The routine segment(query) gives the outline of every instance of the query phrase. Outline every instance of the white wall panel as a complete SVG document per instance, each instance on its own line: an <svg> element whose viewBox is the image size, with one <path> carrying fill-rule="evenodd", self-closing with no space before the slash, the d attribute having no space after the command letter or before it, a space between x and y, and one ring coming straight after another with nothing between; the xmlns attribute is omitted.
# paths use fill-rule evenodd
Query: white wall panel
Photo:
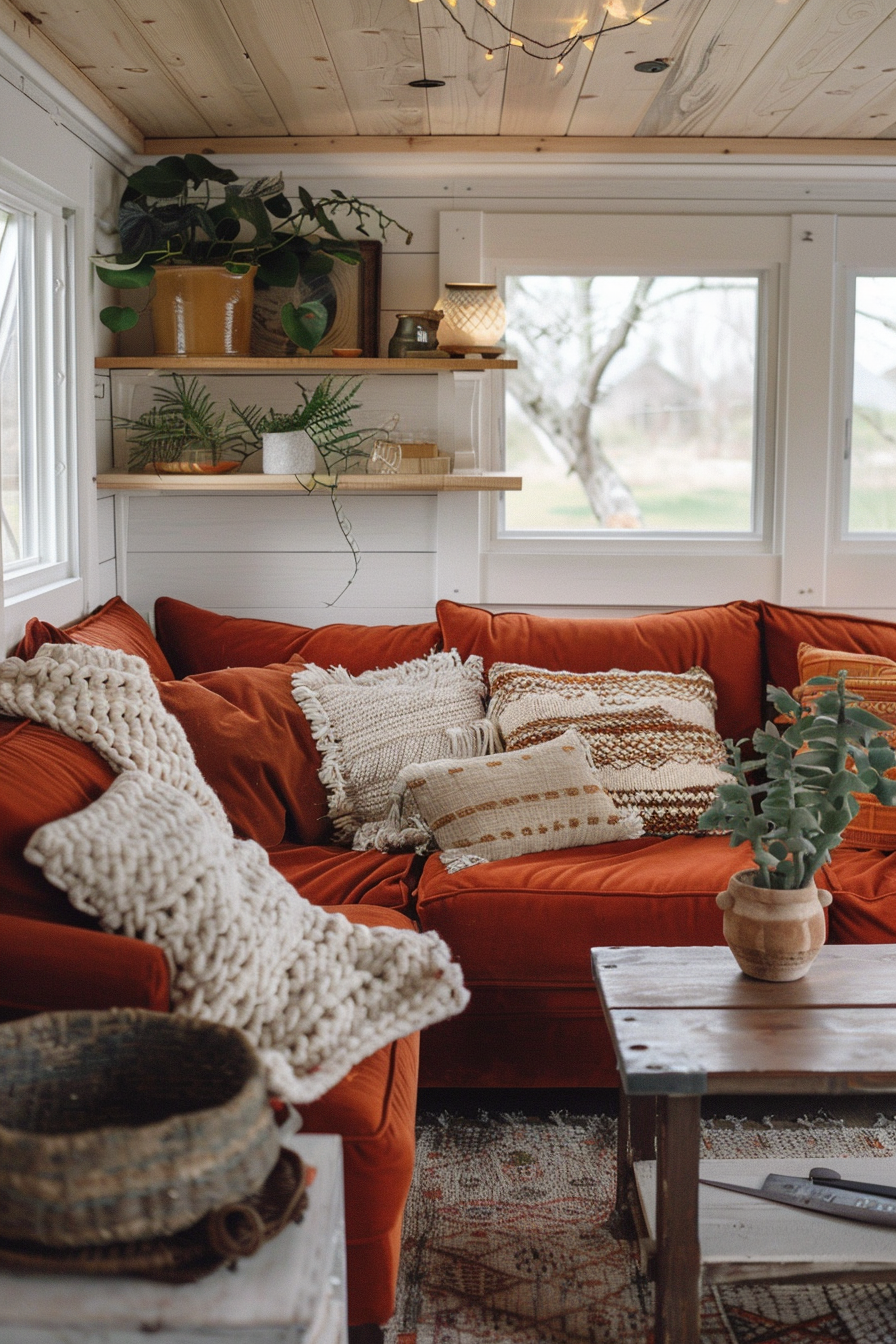
<svg viewBox="0 0 896 1344"><path fill-rule="evenodd" d="M97 501L97 543L98 561L100 565L114 559L116 550L115 539L114 500L112 496L107 496Z"/></svg>

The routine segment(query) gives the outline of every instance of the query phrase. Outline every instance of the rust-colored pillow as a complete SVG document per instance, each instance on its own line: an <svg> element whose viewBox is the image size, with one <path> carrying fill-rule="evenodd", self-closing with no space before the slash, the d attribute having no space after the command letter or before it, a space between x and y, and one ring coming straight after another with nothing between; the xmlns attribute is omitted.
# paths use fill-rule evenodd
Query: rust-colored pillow
<svg viewBox="0 0 896 1344"><path fill-rule="evenodd" d="M22 858L25 846L36 828L81 810L101 796L116 777L112 770L92 748L53 730L24 720L0 718L0 914L94 928L98 922L77 912L63 893L46 880L42 871Z"/></svg>
<svg viewBox="0 0 896 1344"><path fill-rule="evenodd" d="M511 612L497 614L445 600L438 602L437 611L444 649L457 648L463 658L475 653L483 656L486 672L494 662L507 662L576 673L622 670L684 673L696 665L705 669L712 677L718 698L716 725L721 737L748 738L763 721L764 686L762 681L758 607L746 602L624 619L550 618Z"/></svg>
<svg viewBox="0 0 896 1344"><path fill-rule="evenodd" d="M860 706L893 726L893 731L885 734L892 747L896 748L896 661L880 655L823 649L801 642L798 651L798 670L801 684L794 693L804 704L817 697L820 690L804 685L810 678L818 676L837 676L840 670L847 670L847 689L862 697ZM886 851L896 850L896 808L883 805L871 794L860 793L855 795L860 805L859 813L843 832L843 843L858 848L868 848ZM896 777L896 771L890 771L890 777Z"/></svg>
<svg viewBox="0 0 896 1344"><path fill-rule="evenodd" d="M799 647L804 643L824 650L874 655L896 660L896 623L834 613L789 608L762 601L757 604L760 610L765 656L764 682L790 689L803 679L799 671Z"/></svg>
<svg viewBox="0 0 896 1344"><path fill-rule="evenodd" d="M230 667L261 666L298 657L324 667L343 666L353 675L426 656L440 646L439 628L435 621L416 625L382 626L332 624L314 628L250 618L224 616L169 597L160 597L155 604L155 619L160 643L179 677Z"/></svg>
<svg viewBox="0 0 896 1344"><path fill-rule="evenodd" d="M325 790L319 780L320 758L306 720L292 696L291 679L297 664L281 663L261 668L251 667L230 668L157 684L163 704L182 724L196 756L200 770L220 798L237 835L255 840L266 848L278 845L286 839L307 844L325 844L331 833Z"/></svg>
<svg viewBox="0 0 896 1344"><path fill-rule="evenodd" d="M67 644L78 643L112 649L119 649L128 654L139 656L145 659L153 676L160 679L172 679L174 674L160 646L146 621L131 607L119 597L115 597L83 620L62 630L38 619L29 620L25 633L16 650L16 656L25 659L33 658L41 646L47 643Z"/></svg>

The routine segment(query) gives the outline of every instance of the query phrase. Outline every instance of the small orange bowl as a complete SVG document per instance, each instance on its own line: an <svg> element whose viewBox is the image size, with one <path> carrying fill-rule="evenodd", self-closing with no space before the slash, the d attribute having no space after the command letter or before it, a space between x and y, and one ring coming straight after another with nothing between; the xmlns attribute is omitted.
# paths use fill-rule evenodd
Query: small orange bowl
<svg viewBox="0 0 896 1344"><path fill-rule="evenodd" d="M348 358L354 358L361 357L363 353L362 349L358 348L333 348L332 353L333 357Z"/></svg>

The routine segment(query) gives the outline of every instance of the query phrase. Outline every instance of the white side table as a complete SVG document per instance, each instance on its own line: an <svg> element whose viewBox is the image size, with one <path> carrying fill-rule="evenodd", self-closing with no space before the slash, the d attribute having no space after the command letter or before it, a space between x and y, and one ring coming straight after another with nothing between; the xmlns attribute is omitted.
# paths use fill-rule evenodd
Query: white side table
<svg viewBox="0 0 896 1344"><path fill-rule="evenodd" d="M342 1146L339 1136L298 1135L284 1141L317 1171L302 1224L290 1226L232 1273L223 1267L195 1284L169 1285L141 1279L0 1273L0 1344L147 1344L148 1337L160 1344L314 1344L347 1344Z"/></svg>

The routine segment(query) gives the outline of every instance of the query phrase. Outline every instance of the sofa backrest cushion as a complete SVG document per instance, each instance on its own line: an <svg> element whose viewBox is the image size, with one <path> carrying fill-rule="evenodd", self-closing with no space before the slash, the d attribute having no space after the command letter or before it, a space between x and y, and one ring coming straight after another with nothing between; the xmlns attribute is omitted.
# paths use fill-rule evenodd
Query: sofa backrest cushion
<svg viewBox="0 0 896 1344"><path fill-rule="evenodd" d="M482 655L487 670L494 662L520 663L556 671L585 672L614 670L685 672L696 665L705 669L713 679L718 697L717 728L722 738L749 736L764 720L758 607L745 602L623 619L551 618L512 612L496 614L445 600L438 602L437 611L444 649L457 648L464 658L474 653Z"/></svg>
<svg viewBox="0 0 896 1344"><path fill-rule="evenodd" d="M88 806L103 794L115 778L114 772L91 747L29 721L0 718L0 914L96 928L95 921L75 911L62 891L51 885L38 868L24 860L23 851L33 832L43 824L65 817Z"/></svg>
<svg viewBox="0 0 896 1344"><path fill-rule="evenodd" d="M326 793L318 777L320 758L305 716L299 710L292 695L291 680L297 664L280 663L262 667L230 668L157 684L163 704L183 725L203 775L218 795L237 834L270 848L286 840L309 844L325 843L331 834Z"/></svg>
<svg viewBox="0 0 896 1344"><path fill-rule="evenodd" d="M131 607L119 597L115 597L80 622L63 630L37 619L29 620L26 632L16 651L16 656L26 659L33 657L41 646L47 643L67 644L76 643L121 650L126 653L144 658L153 676L162 679L172 679L174 674L148 623Z"/></svg>
<svg viewBox="0 0 896 1344"><path fill-rule="evenodd" d="M799 648L801 643L835 651L873 654L896 660L896 623L841 614L790 608L760 601L765 659L766 681L791 691L800 683Z"/></svg>
<svg viewBox="0 0 896 1344"><path fill-rule="evenodd" d="M155 618L159 640L178 677L234 666L259 666L288 661L296 656L325 668L341 665L354 675L376 668L384 668L427 655L440 645L437 622L398 626L372 626L348 624L330 624L315 628L250 618L225 616L164 596L156 601Z"/></svg>

